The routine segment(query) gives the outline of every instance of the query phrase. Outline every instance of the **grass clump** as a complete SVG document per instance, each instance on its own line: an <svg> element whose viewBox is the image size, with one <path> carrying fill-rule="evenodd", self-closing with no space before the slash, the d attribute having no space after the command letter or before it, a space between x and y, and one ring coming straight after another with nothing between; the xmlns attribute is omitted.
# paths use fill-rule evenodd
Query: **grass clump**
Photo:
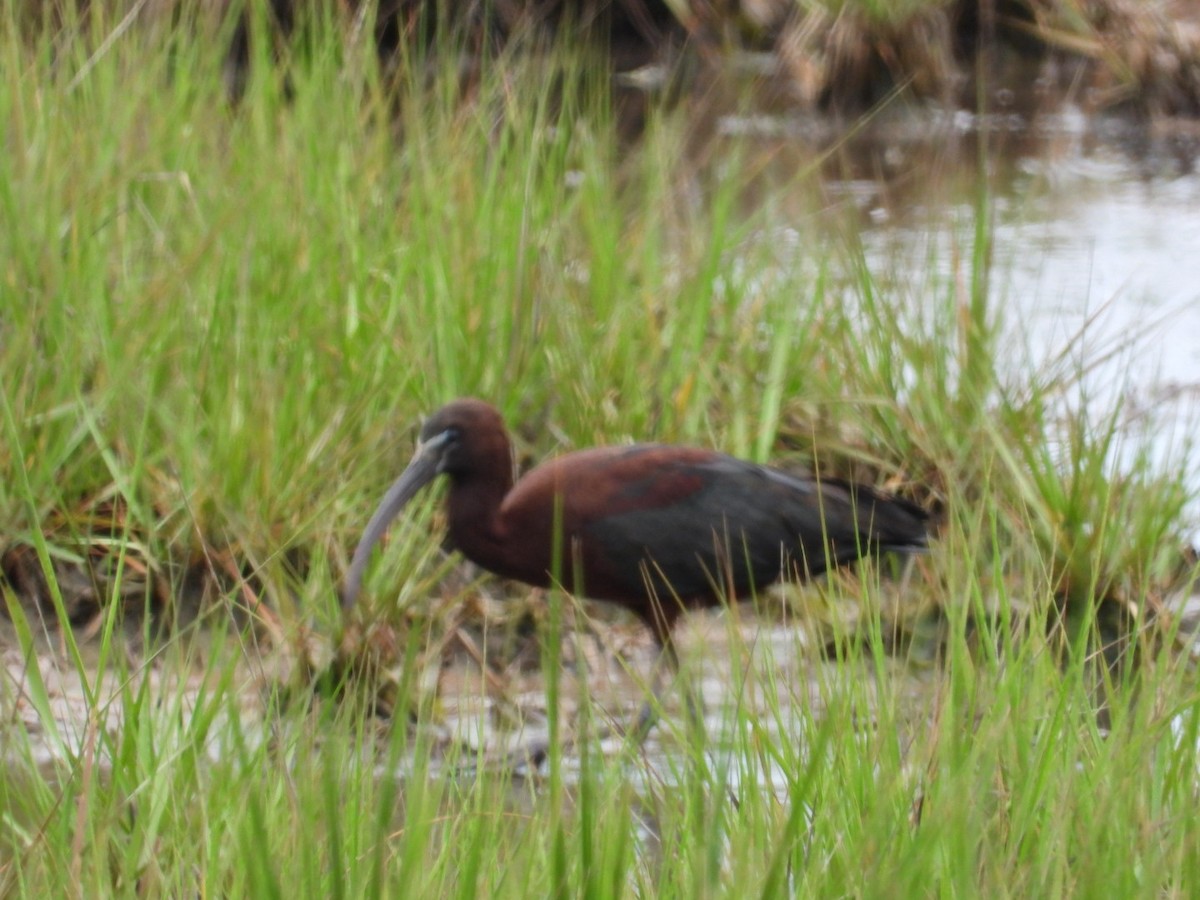
<svg viewBox="0 0 1200 900"><path fill-rule="evenodd" d="M1164 594L1190 585L1182 547L1188 469L1118 452L1120 415L1058 406L1077 380L1005 369L989 275L986 197L962 269L905 283L868 263L847 223L814 215L785 228L769 200L749 215L742 205L751 168L734 145L710 168L690 164L688 124L657 112L637 146L619 144L602 70L569 47L508 48L463 78L448 47L403 59L392 93L372 54L327 21L254 68L237 105L226 98L222 54L183 27L97 31L61 45L23 37L6 6L0 171L0 364L4 386L0 475L8 636L1 693L7 758L0 784L0 884L24 894L541 895L878 894L904 888L962 893L1191 892L1197 880L1193 805L1198 698L1185 659L1126 624L1143 657L1133 673L1091 666L1099 603L1118 604L1139 628ZM545 776L479 767L497 707L480 687L479 739L459 737L438 684L452 642L493 635L468 615L505 588L466 579L436 549L436 497L412 511L370 577L369 649L396 680L389 725L368 714L375 696L277 696L278 670L338 627L335 588L364 517L408 454L417 416L462 393L488 397L514 424L522 465L564 449L637 438L697 442L759 460L852 475L905 492L939 511L939 542L900 588L874 571L802 593L784 617L830 608L831 655L803 628L780 641L745 641L732 614L717 653L685 655L685 669L729 659L711 740L670 715L650 752L553 741ZM577 722L603 718L572 637L560 650L550 629L550 693ZM939 630L934 669L914 641L888 643L893 620L933 620ZM1053 616L1065 604L1083 610L1076 653L1061 653ZM164 639L134 614L145 610L176 625ZM1105 681L1103 728L1097 717L1096 678ZM548 728L566 737L553 704Z"/></svg>

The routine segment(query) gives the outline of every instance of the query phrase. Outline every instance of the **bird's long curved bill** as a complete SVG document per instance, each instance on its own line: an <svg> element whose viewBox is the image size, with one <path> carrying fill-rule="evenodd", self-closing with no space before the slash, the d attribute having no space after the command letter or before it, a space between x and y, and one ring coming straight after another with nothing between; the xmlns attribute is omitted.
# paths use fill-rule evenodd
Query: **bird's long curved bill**
<svg viewBox="0 0 1200 900"><path fill-rule="evenodd" d="M342 610L347 610L354 605L361 590L365 570L373 547L382 538L390 524L419 490L437 476L444 443L436 439L419 444L409 465L389 489L368 523L356 548L345 581L341 596Z"/></svg>

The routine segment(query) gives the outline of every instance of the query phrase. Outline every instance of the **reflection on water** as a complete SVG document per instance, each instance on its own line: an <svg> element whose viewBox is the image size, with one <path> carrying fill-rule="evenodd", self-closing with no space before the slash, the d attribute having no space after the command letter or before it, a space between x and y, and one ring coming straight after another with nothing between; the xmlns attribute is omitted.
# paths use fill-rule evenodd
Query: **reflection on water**
<svg viewBox="0 0 1200 900"><path fill-rule="evenodd" d="M848 218L879 288L917 299L946 295L935 286L961 281L971 258L981 171L985 172L993 222L990 297L1005 327L1005 358L1015 372L1057 366L1063 374L1089 369L1078 390L1102 410L1120 401L1130 435L1148 438L1159 465L1176 465L1183 449L1200 442L1200 132L1195 122L1143 122L1128 118L1085 115L1062 103L1048 111L1022 110L981 117L964 111L885 110L860 134L840 141L812 121L760 116L719 117L716 131L756 147L762 169L779 173L807 171L823 152L821 191L829 214ZM812 217L812 192L780 193L777 181L754 200L769 203L782 221L773 228L805 234ZM794 239L795 265L809 265L813 249ZM1200 471L1192 473L1200 494ZM1200 511L1194 511L1200 540Z"/></svg>
<svg viewBox="0 0 1200 900"><path fill-rule="evenodd" d="M1156 141L1130 139L1144 127L1131 121L1093 121L1062 113L1039 120L1019 141L999 140L997 152L1004 153L992 178L995 210L993 291L1006 312L1005 318L1028 344L1032 361L1047 357L1087 326L1087 344L1098 351L1144 330L1148 352L1128 358L1135 385L1148 392L1156 381L1181 387L1194 398L1200 383L1200 322L1200 180L1192 159L1170 154L1164 147L1181 147L1169 134ZM863 239L881 258L891 257L897 248L968 241L973 213L970 194L954 196L974 184L952 181L940 191L925 191L926 202L869 217ZM907 257L939 259L948 266L954 255L944 252ZM973 140L964 152L975 152Z"/></svg>

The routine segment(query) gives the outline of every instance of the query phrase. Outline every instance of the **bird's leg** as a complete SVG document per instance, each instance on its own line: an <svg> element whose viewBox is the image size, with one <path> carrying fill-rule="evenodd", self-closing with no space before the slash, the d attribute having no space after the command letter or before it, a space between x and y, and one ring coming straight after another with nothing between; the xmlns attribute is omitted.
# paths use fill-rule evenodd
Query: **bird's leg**
<svg viewBox="0 0 1200 900"><path fill-rule="evenodd" d="M665 695L675 681L678 674L678 658L669 630L665 642L656 632L656 640L659 650L653 665L651 677L652 681L651 694L643 703L632 726L628 731L635 736L638 743L644 742L650 731L658 721L659 713L665 702ZM664 668L669 669L669 678L664 678Z"/></svg>
<svg viewBox="0 0 1200 900"><path fill-rule="evenodd" d="M630 724L611 723L600 729L593 739L603 741L617 735L629 735L639 744L643 743L659 719L667 694L678 678L679 670L678 656L672 633L674 623L684 608L679 603L665 608L656 603L653 617L645 618L653 634L658 651L653 665L651 695L642 704L637 715ZM547 760L550 748L548 739L541 738L506 753L497 761L501 767L510 768L520 764L527 764L535 771ZM693 687L689 684L685 691L685 702L689 718L699 730L703 742L703 707ZM567 749L580 739L581 734L563 738L563 749Z"/></svg>
<svg viewBox="0 0 1200 900"><path fill-rule="evenodd" d="M673 626L685 607L677 601L669 607L655 601L652 608L652 615L647 617L647 623L653 631L659 650L653 669L653 685L650 696L642 706L631 730L641 743L658 721L659 712L665 704L666 695L679 679L679 659L673 635ZM703 737L703 704L690 680L684 686L684 700L688 717Z"/></svg>
<svg viewBox="0 0 1200 900"><path fill-rule="evenodd" d="M706 737L703 700L695 682L690 678L685 678L682 686L684 703L687 719L695 731L702 744L706 741ZM677 653L672 639L665 646L663 651L669 655L669 660L673 674L672 684L679 681L679 665Z"/></svg>
<svg viewBox="0 0 1200 900"><path fill-rule="evenodd" d="M669 623L663 633L657 626L653 628L659 652L654 663L654 678L653 701L648 700L641 708L632 726L611 721L603 726L590 739L603 741L615 735L635 734L640 744L657 721L658 707L662 703L663 688L660 663L665 655L673 673L678 667L673 645L669 641ZM539 769L549 756L550 746L550 737L541 737L503 753L494 763L504 768L511 768L521 764L528 765L531 771ZM580 668L579 679L585 691L588 680L586 676L586 655L577 644L577 663ZM565 753L580 740L588 737L580 733L561 736L561 747ZM665 644L659 633L668 634L668 639ZM475 767L468 767L465 771L471 771Z"/></svg>
<svg viewBox="0 0 1200 900"><path fill-rule="evenodd" d="M644 619L652 631L658 651L651 670L650 685L650 695L642 704L633 720L624 724L612 722L601 729L596 736L597 740L603 741L615 735L630 735L640 744L645 741L650 731L657 723L669 689L673 687L678 675L678 658L672 635L672 626L683 607L676 605L667 615L656 602L652 618L648 616ZM689 691L687 698L689 713L695 714L694 697Z"/></svg>

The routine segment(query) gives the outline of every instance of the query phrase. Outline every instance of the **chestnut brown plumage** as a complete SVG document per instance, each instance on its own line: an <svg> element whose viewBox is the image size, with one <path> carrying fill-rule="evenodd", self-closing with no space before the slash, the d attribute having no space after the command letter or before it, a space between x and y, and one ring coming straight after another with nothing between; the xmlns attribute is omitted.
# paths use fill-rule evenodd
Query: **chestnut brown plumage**
<svg viewBox="0 0 1200 900"><path fill-rule="evenodd" d="M450 542L469 559L492 573L544 588L556 581L578 596L607 601L633 611L649 625L663 646L669 646L672 626L682 609L716 606L729 597L742 597L787 575L810 576L880 551L918 552L927 544L926 515L919 507L861 485L831 479L811 480L705 449L651 444L599 448L570 453L538 466L514 484L510 443L502 418L492 406L475 399L459 399L441 408L424 423L413 459L376 510L355 551L342 594L344 609L356 603L370 551L392 521L420 488L441 474L449 478L448 514Z"/></svg>

